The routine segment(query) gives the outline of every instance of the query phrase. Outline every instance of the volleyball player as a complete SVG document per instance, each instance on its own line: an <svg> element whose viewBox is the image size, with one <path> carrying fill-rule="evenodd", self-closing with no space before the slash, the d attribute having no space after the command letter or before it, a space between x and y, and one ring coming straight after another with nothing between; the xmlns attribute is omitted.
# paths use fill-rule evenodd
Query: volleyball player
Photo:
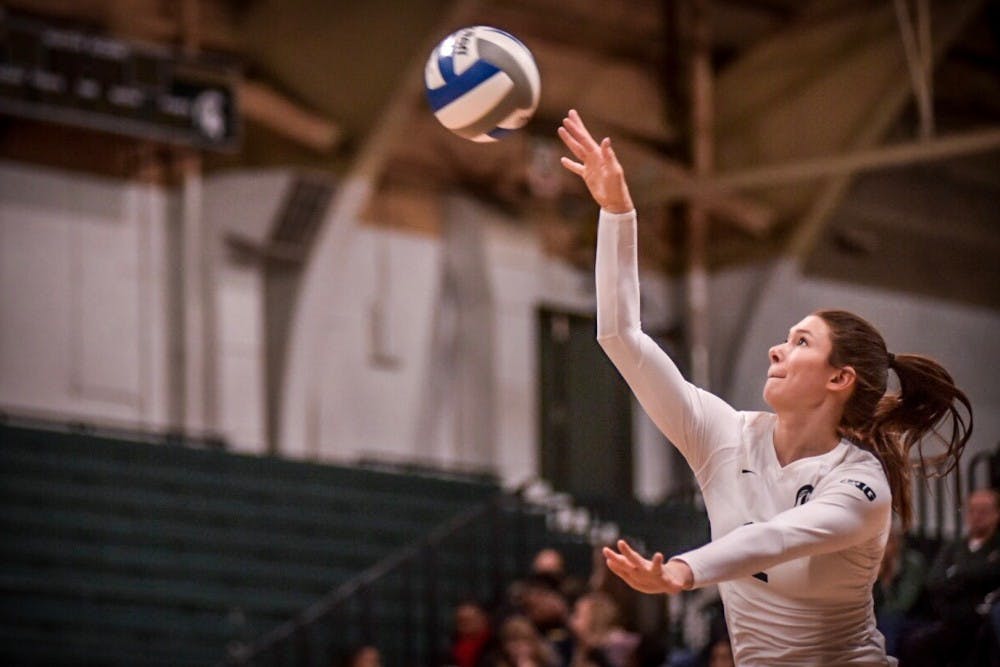
<svg viewBox="0 0 1000 667"><path fill-rule="evenodd" d="M609 568L638 591L669 594L718 583L738 665L888 665L897 662L886 655L883 638L876 628L871 594L895 509L906 525L910 519L910 449L943 419L953 420L946 452L936 461L948 469L956 464L972 430L970 402L938 363L920 355L890 355L881 335L865 320L844 311L818 311L793 324L784 340L769 349L770 364L762 395L774 412L739 412L717 397L686 382L671 359L640 329L636 215L624 175L608 139L596 142L575 111L570 111L557 132L575 159L562 157L563 167L582 178L600 208L596 264L598 340L656 425L686 458L702 491L711 525L712 542L666 560L661 553L645 559L623 541L604 552ZM886 393L889 370L898 376L901 393Z"/></svg>

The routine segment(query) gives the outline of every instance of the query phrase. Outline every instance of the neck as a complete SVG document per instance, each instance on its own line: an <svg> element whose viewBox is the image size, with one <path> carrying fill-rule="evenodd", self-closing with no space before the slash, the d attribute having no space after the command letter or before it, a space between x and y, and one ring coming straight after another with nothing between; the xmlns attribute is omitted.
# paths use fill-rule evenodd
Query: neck
<svg viewBox="0 0 1000 667"><path fill-rule="evenodd" d="M773 437L776 456L780 465L784 466L798 459L824 454L835 448L840 442L836 426L839 421L839 415L834 416L822 411L812 410L804 413L791 412L779 413Z"/></svg>

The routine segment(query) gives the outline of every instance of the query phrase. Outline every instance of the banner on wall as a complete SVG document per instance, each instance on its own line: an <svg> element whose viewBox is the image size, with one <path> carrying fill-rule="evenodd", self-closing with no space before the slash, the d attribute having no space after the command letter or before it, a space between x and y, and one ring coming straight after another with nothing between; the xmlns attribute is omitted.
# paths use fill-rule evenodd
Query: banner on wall
<svg viewBox="0 0 1000 667"><path fill-rule="evenodd" d="M80 26L55 24L32 16L10 12L0 7L0 113L31 119L77 126L155 141L223 151L237 148L240 128L236 87L240 74L234 64L206 57L191 58L173 49L117 39Z"/></svg>

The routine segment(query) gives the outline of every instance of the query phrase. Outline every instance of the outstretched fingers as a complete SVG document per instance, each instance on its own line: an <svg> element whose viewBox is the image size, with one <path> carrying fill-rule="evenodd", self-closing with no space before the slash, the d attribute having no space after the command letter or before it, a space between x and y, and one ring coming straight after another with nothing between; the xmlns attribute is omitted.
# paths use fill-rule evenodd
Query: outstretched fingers
<svg viewBox="0 0 1000 667"><path fill-rule="evenodd" d="M567 117L564 121L564 125L585 148L592 151L598 149L598 142L596 142L592 135L586 127L579 113L574 109L570 109Z"/></svg>
<svg viewBox="0 0 1000 667"><path fill-rule="evenodd" d="M585 166L566 157L561 157L560 160L562 166L571 172L579 176L583 177L585 173Z"/></svg>
<svg viewBox="0 0 1000 667"><path fill-rule="evenodd" d="M600 147L604 159L609 163L617 164L617 159L614 151L612 147L610 138L605 137L601 142Z"/></svg>
<svg viewBox="0 0 1000 667"><path fill-rule="evenodd" d="M620 539L617 543L620 552L629 562L636 566L642 566L645 560L641 555L634 551L624 539Z"/></svg>
<svg viewBox="0 0 1000 667"><path fill-rule="evenodd" d="M562 128L564 132L560 132L560 136L566 135L573 143L579 151L574 150L574 154L582 160L585 156L599 150L599 146L583 123L582 119L576 111L571 109L566 117L562 120ZM573 146L566 144L573 150Z"/></svg>
<svg viewBox="0 0 1000 667"><path fill-rule="evenodd" d="M580 142L567 130L565 126L561 126L557 128L557 134L569 150L580 160L584 160L587 154L586 150Z"/></svg>

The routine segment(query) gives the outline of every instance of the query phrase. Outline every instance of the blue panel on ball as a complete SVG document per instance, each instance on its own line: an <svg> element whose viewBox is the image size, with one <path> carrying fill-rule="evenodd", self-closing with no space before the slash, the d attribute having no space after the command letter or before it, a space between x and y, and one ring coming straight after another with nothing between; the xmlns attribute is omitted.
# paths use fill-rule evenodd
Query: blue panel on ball
<svg viewBox="0 0 1000 667"><path fill-rule="evenodd" d="M478 60L460 75L443 85L435 89L426 89L428 103L435 112L459 98L500 71L499 68L486 61Z"/></svg>
<svg viewBox="0 0 1000 667"><path fill-rule="evenodd" d="M495 139L499 139L513 132L513 130L499 127L498 127L485 134Z"/></svg>
<svg viewBox="0 0 1000 667"><path fill-rule="evenodd" d="M445 82L450 82L456 78L456 73L455 75L453 57L449 55L450 56L440 56L438 59L438 68Z"/></svg>

